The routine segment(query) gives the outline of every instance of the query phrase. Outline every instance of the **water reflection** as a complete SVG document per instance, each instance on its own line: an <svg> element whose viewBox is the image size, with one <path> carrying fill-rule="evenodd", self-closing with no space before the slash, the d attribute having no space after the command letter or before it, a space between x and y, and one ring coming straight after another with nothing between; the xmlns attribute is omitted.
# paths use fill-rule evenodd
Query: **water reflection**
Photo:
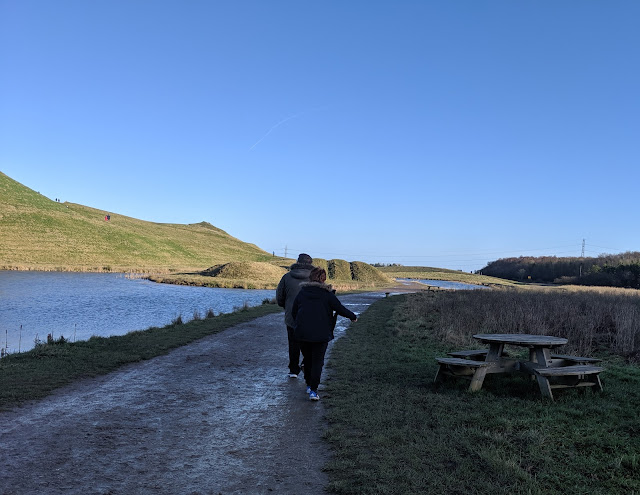
<svg viewBox="0 0 640 495"><path fill-rule="evenodd" d="M130 280L119 274L0 271L0 347L7 347L9 352L32 349L36 336L45 341L47 334L52 333L55 339L63 335L66 339L85 340L94 335L101 336L121 335L131 331L166 325L178 316L182 316L183 321L191 320L196 310L202 317L210 307L217 315L221 312L227 313L246 304L253 306L261 304L264 299L275 297L275 290L253 290L192 287L153 283L146 280Z"/></svg>

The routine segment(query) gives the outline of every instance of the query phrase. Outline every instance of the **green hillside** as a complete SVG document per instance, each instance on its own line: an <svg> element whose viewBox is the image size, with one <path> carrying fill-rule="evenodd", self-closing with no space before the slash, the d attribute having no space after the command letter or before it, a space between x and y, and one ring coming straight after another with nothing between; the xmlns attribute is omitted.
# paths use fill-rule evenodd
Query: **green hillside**
<svg viewBox="0 0 640 495"><path fill-rule="evenodd" d="M0 172L0 269L35 269L39 270L164 272L201 270L207 267L232 261L273 261L273 256L252 244L248 244L205 222L187 225L148 222L72 203L58 203L24 186ZM110 221L104 220L109 213Z"/></svg>

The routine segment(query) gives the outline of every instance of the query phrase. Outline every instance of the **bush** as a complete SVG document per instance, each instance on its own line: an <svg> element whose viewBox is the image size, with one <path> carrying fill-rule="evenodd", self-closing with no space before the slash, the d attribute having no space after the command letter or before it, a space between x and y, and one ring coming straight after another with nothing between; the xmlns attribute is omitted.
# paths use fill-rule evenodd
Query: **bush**
<svg viewBox="0 0 640 495"><path fill-rule="evenodd" d="M367 263L355 261L350 263L350 267L352 279L361 282L376 284L381 284L390 283L389 278Z"/></svg>
<svg viewBox="0 0 640 495"><path fill-rule="evenodd" d="M344 260L337 259L333 259L328 261L327 274L328 278L334 280L352 280L350 263Z"/></svg>
<svg viewBox="0 0 640 495"><path fill-rule="evenodd" d="M328 278L329 277L329 273L328 262L326 259L318 258L314 258L313 261L313 266L324 269L327 273Z"/></svg>

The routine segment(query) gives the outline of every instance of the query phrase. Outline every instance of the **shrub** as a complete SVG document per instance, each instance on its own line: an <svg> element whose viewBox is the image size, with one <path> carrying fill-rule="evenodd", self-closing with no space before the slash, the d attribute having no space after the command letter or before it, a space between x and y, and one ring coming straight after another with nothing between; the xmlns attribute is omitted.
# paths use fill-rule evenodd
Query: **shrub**
<svg viewBox="0 0 640 495"><path fill-rule="evenodd" d="M324 269L327 273L327 277L328 275L329 274L328 263L326 259L318 258L313 258L313 266Z"/></svg>
<svg viewBox="0 0 640 495"><path fill-rule="evenodd" d="M361 282L376 284L390 283L389 278L367 263L355 261L350 263L350 267L352 279Z"/></svg>
<svg viewBox="0 0 640 495"><path fill-rule="evenodd" d="M333 259L328 261L328 265L327 274L328 278L334 280L351 280L351 270L350 263L344 260L337 259Z"/></svg>

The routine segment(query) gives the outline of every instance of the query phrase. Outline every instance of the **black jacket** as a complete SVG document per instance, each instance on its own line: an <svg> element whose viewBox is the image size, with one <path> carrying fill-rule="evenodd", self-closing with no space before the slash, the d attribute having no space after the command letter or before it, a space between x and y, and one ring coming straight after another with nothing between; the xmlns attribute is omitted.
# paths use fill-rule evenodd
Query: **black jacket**
<svg viewBox="0 0 640 495"><path fill-rule="evenodd" d="M285 309L285 324L290 327L294 327L295 323L295 319L291 314L291 310L293 302L299 291L301 283L309 282L309 275L314 266L307 264L294 263L291 267L290 272L286 273L281 279L276 290L276 298L277 304Z"/></svg>
<svg viewBox="0 0 640 495"><path fill-rule="evenodd" d="M315 282L301 283L301 288L293 303L292 315L295 320L294 335L298 341L309 342L327 342L333 339L333 329L334 325L333 312L335 311L340 315L353 320L357 319L356 315L342 305L331 289L331 286Z"/></svg>

